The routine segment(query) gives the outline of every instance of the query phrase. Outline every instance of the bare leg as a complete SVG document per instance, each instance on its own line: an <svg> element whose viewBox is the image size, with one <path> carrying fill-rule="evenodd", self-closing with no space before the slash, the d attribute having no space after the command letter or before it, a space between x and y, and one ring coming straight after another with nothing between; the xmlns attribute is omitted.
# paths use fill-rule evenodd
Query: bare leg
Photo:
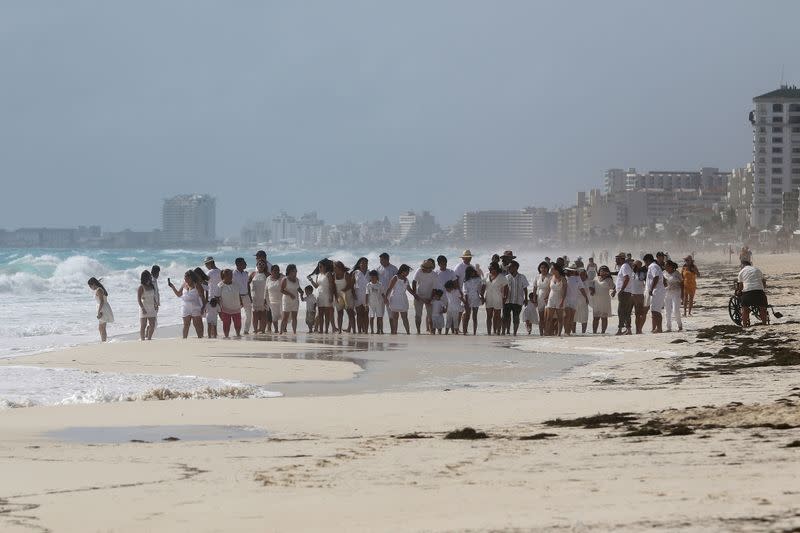
<svg viewBox="0 0 800 533"><path fill-rule="evenodd" d="M348 323L348 327L346 331L349 333L357 333L357 327L355 313L353 309L347 309Z"/></svg>
<svg viewBox="0 0 800 533"><path fill-rule="evenodd" d="M156 319L154 318L149 318L148 321L148 326L146 332L146 336L147 340L152 340L154 333L156 325Z"/></svg>
<svg viewBox="0 0 800 533"><path fill-rule="evenodd" d="M605 334L608 326L608 318L603 318L601 319L602 325L602 333Z"/></svg>
<svg viewBox="0 0 800 533"><path fill-rule="evenodd" d="M600 324L600 318L593 318L592 327L593 334L597 334L598 328L599 322Z"/></svg>
<svg viewBox="0 0 800 533"><path fill-rule="evenodd" d="M140 318L140 340L144 341L146 338L146 327L148 319L146 318Z"/></svg>
<svg viewBox="0 0 800 533"><path fill-rule="evenodd" d="M377 321L378 334L384 334L383 325L383 317L378 317L376 321Z"/></svg>
<svg viewBox="0 0 800 533"><path fill-rule="evenodd" d="M105 322L101 322L98 327L101 339L101 342L106 342L107 340L107 325Z"/></svg>
<svg viewBox="0 0 800 533"><path fill-rule="evenodd" d="M298 312L296 311L292 311L291 314L291 320L293 332L293 334L297 334L297 318Z"/></svg>
<svg viewBox="0 0 800 533"><path fill-rule="evenodd" d="M188 335L192 318L190 317L192 316L186 316L188 317L183 317L183 328L182 335L183 339L189 338L188 337Z"/></svg>
<svg viewBox="0 0 800 533"><path fill-rule="evenodd" d="M407 312L401 312L400 315L401 316L404 327L406 334L410 334L410 326Z"/></svg>
<svg viewBox="0 0 800 533"><path fill-rule="evenodd" d="M203 338L204 332L204 326L202 316L198 316L196 317L192 317L192 323L193 321L195 331L198 338Z"/></svg>
<svg viewBox="0 0 800 533"><path fill-rule="evenodd" d="M290 312L288 311L284 311L282 315L282 321L280 327L280 332L283 333L287 332L287 328L288 322L290 316Z"/></svg>
<svg viewBox="0 0 800 533"><path fill-rule="evenodd" d="M541 311L537 311L539 314L539 326L540 336L544 336L547 335L546 330L546 317L545 319L546 314L544 310L544 309Z"/></svg>
<svg viewBox="0 0 800 533"><path fill-rule="evenodd" d="M486 321L487 335L492 335L493 329L492 325L493 319L493 310L488 308L486 310Z"/></svg>

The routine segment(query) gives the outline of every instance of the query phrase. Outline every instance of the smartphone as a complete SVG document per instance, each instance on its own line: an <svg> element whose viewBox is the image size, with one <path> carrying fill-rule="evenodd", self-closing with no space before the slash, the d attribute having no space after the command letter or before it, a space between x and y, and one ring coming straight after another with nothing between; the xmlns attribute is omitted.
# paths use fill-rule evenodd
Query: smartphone
<svg viewBox="0 0 800 533"><path fill-rule="evenodd" d="M170 278L168 276L168 285L172 285Z"/></svg>

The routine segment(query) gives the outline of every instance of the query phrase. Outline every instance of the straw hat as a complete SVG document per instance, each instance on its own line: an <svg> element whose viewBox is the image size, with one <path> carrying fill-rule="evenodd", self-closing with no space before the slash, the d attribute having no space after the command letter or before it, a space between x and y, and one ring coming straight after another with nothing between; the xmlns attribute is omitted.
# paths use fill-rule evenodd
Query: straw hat
<svg viewBox="0 0 800 533"><path fill-rule="evenodd" d="M215 261L213 257L214 256L207 256L204 260L204 264L206 264L211 263Z"/></svg>
<svg viewBox="0 0 800 533"><path fill-rule="evenodd" d="M617 258L626 258L627 256L625 252L620 252L614 257Z"/></svg>
<svg viewBox="0 0 800 533"><path fill-rule="evenodd" d="M426 269L431 269L435 268L435 264L433 260L431 259L425 259L421 264L421 268Z"/></svg>
<svg viewBox="0 0 800 533"><path fill-rule="evenodd" d="M565 270L574 271L578 271L578 267L576 263L575 262L571 262L565 269Z"/></svg>
<svg viewBox="0 0 800 533"><path fill-rule="evenodd" d="M473 256L470 250L466 248L460 257L463 258L472 258Z"/></svg>
<svg viewBox="0 0 800 533"><path fill-rule="evenodd" d="M501 257L507 257L511 259L515 259L516 257L511 250L505 250Z"/></svg>

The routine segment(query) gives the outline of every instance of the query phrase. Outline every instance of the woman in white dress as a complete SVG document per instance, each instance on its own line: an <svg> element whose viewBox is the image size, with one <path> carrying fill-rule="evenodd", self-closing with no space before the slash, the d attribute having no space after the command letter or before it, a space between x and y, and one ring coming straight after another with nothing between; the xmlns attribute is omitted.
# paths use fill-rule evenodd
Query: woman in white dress
<svg viewBox="0 0 800 533"><path fill-rule="evenodd" d="M202 317L204 310L204 303L203 290L193 271L189 269L184 276L184 282L178 290L168 277L168 286L173 290L174 294L182 300L182 305L181 312L183 323L183 330L182 335L184 339L188 338L188 334L191 324L193 324L198 338L203 338L203 324Z"/></svg>
<svg viewBox="0 0 800 533"><path fill-rule="evenodd" d="M369 315L366 294L366 288L370 281L369 277L368 260L366 257L360 257L356 263L352 271L354 282L353 286L357 328L359 333L368 333L369 323Z"/></svg>
<svg viewBox="0 0 800 533"><path fill-rule="evenodd" d="M139 307L140 329L140 340L151 340L155 329L157 313L157 304L155 288L153 284L152 275L148 270L144 270L141 274L140 279L140 285L137 292L137 300Z"/></svg>
<svg viewBox="0 0 800 533"><path fill-rule="evenodd" d="M537 271L538 273L533 282L532 301L536 306L539 318L538 324L540 335L545 335L545 308L548 301L550 290L550 285L551 277L549 273L550 269L550 264L543 260L538 266Z"/></svg>
<svg viewBox="0 0 800 533"><path fill-rule="evenodd" d="M282 303L283 299L282 288L283 275L281 274L279 265L273 264L271 267L270 274L266 280L266 284L267 302L270 310L271 330L277 333L281 332L280 326L280 322L283 314L282 309Z"/></svg>
<svg viewBox="0 0 800 533"><path fill-rule="evenodd" d="M282 305L283 313L281 328L281 333L286 333L289 320L291 320L294 335L296 334L297 326L297 316L299 309L299 302L303 296L303 292L300 286L299 280L297 278L297 267L293 264L289 264L286 268L285 276L281 280Z"/></svg>
<svg viewBox="0 0 800 533"><path fill-rule="evenodd" d="M100 281L97 278L93 277L88 280L88 287L94 292L96 301L98 305L96 316L99 322L98 327L102 343L107 341L107 323L114 323L114 318L113 313L107 299L108 293Z"/></svg>
<svg viewBox="0 0 800 533"><path fill-rule="evenodd" d="M608 324L608 320L612 313L611 297L610 293L615 287L614 282L611 276L610 269L604 265L598 269L598 274L591 287L592 297L593 333L597 333L599 324L601 327L601 333L605 334Z"/></svg>
<svg viewBox="0 0 800 533"><path fill-rule="evenodd" d="M550 276L549 294L545 309L545 317L546 325L544 334L552 336L561 336L564 325L564 311L567 288L567 283L561 267L557 264L553 264L551 269Z"/></svg>
<svg viewBox="0 0 800 533"><path fill-rule="evenodd" d="M463 295L466 303L466 307L463 319L463 335L467 334L469 323L471 317L473 324L473 335L476 335L478 324L478 308L482 305L483 301L482 295L484 291L484 282L474 267L470 265L465 270L463 286Z"/></svg>
<svg viewBox="0 0 800 533"><path fill-rule="evenodd" d="M344 332L351 333L356 331L353 293L354 279L346 266L340 261L335 261L333 270L334 286L334 301L337 314L337 322L339 332ZM343 318L345 311L348 316L348 327L345 331L343 328Z"/></svg>
<svg viewBox="0 0 800 533"><path fill-rule="evenodd" d="M260 259L257 263L257 270L250 274L250 281L252 300L253 323L254 333L265 333L268 326L271 331L272 323L268 318L268 297L266 288L268 275L266 261Z"/></svg>
<svg viewBox="0 0 800 533"><path fill-rule="evenodd" d="M502 323L502 313L503 307L508 296L508 282L506 276L500 274L500 265L496 262L491 262L488 268L489 272L486 279L484 291L484 300L486 308L487 335L492 335L493 330L495 335L500 335Z"/></svg>
<svg viewBox="0 0 800 533"><path fill-rule="evenodd" d="M318 262L318 273L315 278L308 278L312 285L318 290L317 299L317 310L318 308L316 331L320 333L328 333L331 326L335 334L337 331L333 318L333 285L332 262L327 259Z"/></svg>
<svg viewBox="0 0 800 533"><path fill-rule="evenodd" d="M398 330L398 318L402 318L406 334L410 334L410 327L408 317L409 301L406 293L416 296L410 285L407 278L410 271L410 266L406 264L402 264L399 268L397 273L390 281L384 298L390 313L389 319L390 323L391 334L397 334Z"/></svg>
<svg viewBox="0 0 800 533"><path fill-rule="evenodd" d="M582 334L585 334L587 330L589 313L589 298L588 293L590 292L586 287L589 282L587 271L583 268L578 268L578 276L584 286L583 298L580 294L577 299L577 306L575 311L574 322L577 324L581 324L582 330Z"/></svg>

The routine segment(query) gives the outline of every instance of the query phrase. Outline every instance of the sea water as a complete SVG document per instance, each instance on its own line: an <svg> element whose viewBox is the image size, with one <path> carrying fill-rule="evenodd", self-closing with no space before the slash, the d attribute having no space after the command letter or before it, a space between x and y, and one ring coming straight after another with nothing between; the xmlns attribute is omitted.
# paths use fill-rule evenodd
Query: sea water
<svg viewBox="0 0 800 533"><path fill-rule="evenodd" d="M40 249L0 249L0 294L5 312L0 323L0 358L8 358L98 341L96 303L86 281L92 276L101 279L109 294L108 298L116 321L107 327L110 337L139 332L137 293L141 272L157 263L162 268L159 283L161 306L158 319L159 326L181 324L180 301L167 285L168 277L179 287L186 270L201 266L205 255L213 255L219 268L232 268L235 257L244 257L250 270L255 268L255 250L219 249L205 251L125 249L121 250L76 249L66 250ZM83 372L65 372L45 374L35 369L0 372L0 399L16 405L50 404L77 401L102 401L140 394L152 386L170 386L183 391L193 391L192 377L173 377L169 383L162 383L158 377L89 375ZM286 264L295 263L302 286L307 284L306 279L321 258L339 259L351 268L362 255L370 260L370 270L378 266L378 256L383 250L321 250L288 249L272 251L268 249L268 260L285 271ZM424 259L442 254L448 256L450 269L459 264L460 248L402 250L392 254L391 262L397 266L407 262L415 271ZM530 251L521 255L522 272L532 279L534 269L544 254ZM486 265L492 254L501 250L472 250L477 258L472 263ZM198 387L222 385L197 381ZM10 393L10 380L14 380L14 395ZM46 394L47 388L56 390L59 394ZM305 311L301 303L300 316Z"/></svg>

